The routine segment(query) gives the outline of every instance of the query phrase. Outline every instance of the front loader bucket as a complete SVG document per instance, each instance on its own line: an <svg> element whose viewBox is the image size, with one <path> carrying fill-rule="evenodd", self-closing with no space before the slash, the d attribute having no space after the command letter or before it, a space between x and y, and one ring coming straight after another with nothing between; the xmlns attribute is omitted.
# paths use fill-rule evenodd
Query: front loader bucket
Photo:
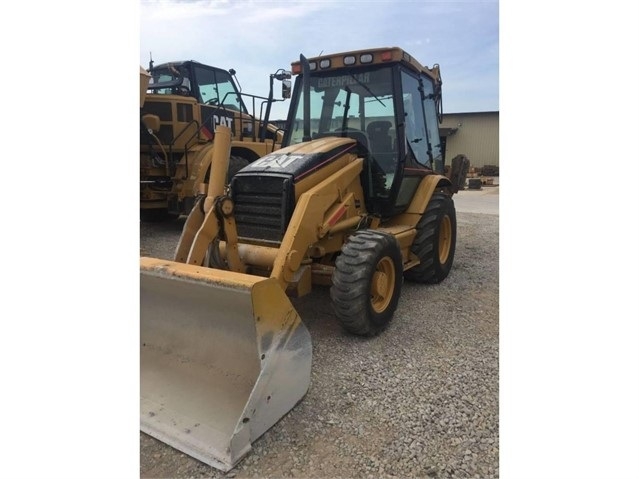
<svg viewBox="0 0 639 479"><path fill-rule="evenodd" d="M228 471L251 450L251 444L297 404L307 392L310 382L312 349L310 335L277 280L152 258L141 258L141 430L146 433L203 462L223 471Z"/></svg>

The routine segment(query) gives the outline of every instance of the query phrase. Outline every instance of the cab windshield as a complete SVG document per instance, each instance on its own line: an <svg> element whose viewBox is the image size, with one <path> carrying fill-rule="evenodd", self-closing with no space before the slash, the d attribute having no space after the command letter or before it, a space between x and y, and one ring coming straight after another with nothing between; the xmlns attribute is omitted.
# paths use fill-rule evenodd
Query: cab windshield
<svg viewBox="0 0 639 479"><path fill-rule="evenodd" d="M367 133L368 126L375 121L388 121L391 132L395 131L395 121L391 79L391 71L387 68L362 72L342 74L336 71L329 74L313 74L310 79L311 90L310 95L310 106L311 132L313 136L333 131L341 131L345 129L358 130ZM293 101L297 101L296 110L293 120L289 144L301 143L303 139L303 100L301 92Z"/></svg>
<svg viewBox="0 0 639 479"><path fill-rule="evenodd" d="M170 95L179 93L180 88L190 90L191 87L190 76L187 68L180 66L176 67L169 64L168 66L156 68L151 73L152 77L149 86L152 93L164 95Z"/></svg>
<svg viewBox="0 0 639 479"><path fill-rule="evenodd" d="M310 79L310 121L311 135L313 139L326 136L348 136L357 140L369 152L369 157L386 177L386 186L377 193L381 196L387 195L395 173L398 156L397 151L395 109L392 80L392 70L386 67L372 68L353 72L335 71L323 73L314 71ZM301 85L301 77L298 77L298 85L293 100L297 104L292 106L293 115L286 146L302 142L304 135L303 95Z"/></svg>
<svg viewBox="0 0 639 479"><path fill-rule="evenodd" d="M213 106L222 106L230 110L247 112L229 72L224 70L195 64L191 65L192 70L185 65L175 66L171 65L155 68L152 73L152 79L149 87L153 93L165 95L173 95L177 94L196 98L200 104L201 103Z"/></svg>

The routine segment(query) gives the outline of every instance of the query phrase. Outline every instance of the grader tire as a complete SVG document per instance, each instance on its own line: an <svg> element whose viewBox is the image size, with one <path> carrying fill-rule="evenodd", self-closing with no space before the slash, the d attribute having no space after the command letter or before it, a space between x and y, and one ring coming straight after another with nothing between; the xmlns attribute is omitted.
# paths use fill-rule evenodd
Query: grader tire
<svg viewBox="0 0 639 479"><path fill-rule="evenodd" d="M230 184L231 179L235 176L235 174L250 163L248 159L234 155L230 155L229 161L226 180L225 184ZM206 172L204 179L204 183L208 184L210 179L211 166L209 166Z"/></svg>
<svg viewBox="0 0 639 479"><path fill-rule="evenodd" d="M249 161L246 159L238 156L232 155L229 163L227 177L227 185L231 180L235 175L236 173L249 164Z"/></svg>
<svg viewBox="0 0 639 479"><path fill-rule="evenodd" d="M417 232L411 251L420 259L420 264L408 270L404 274L405 278L413 282L434 284L442 281L447 277L452 266L456 244L456 213L452 198L441 193L434 193L416 228Z"/></svg>
<svg viewBox="0 0 639 479"><path fill-rule="evenodd" d="M362 336L373 336L379 333L389 324L397 307L403 282L401 253L396 239L391 235L372 230L363 230L354 233L344 245L335 263L330 294L336 315L343 328L350 333Z"/></svg>

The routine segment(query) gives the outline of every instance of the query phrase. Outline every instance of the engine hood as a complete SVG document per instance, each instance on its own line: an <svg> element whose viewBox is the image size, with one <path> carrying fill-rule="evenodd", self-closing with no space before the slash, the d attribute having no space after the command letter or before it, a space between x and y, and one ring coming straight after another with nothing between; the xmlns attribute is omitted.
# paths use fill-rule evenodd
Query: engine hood
<svg viewBox="0 0 639 479"><path fill-rule="evenodd" d="M236 176L244 176L260 174L272 174L290 176L296 181L305 176L337 159L346 153L355 149L357 143L353 138L335 137L327 137L292 145L265 156L253 162L238 172Z"/></svg>

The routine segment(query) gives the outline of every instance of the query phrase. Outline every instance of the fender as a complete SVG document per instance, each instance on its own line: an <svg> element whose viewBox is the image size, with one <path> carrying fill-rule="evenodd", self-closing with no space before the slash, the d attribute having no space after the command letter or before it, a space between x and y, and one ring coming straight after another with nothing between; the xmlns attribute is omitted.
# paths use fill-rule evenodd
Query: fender
<svg viewBox="0 0 639 479"><path fill-rule="evenodd" d="M435 191L442 190L452 196L452 191L453 185L447 177L437 174L432 174L424 177L421 181L417 189L409 206L405 212L389 221L387 225L408 225L415 227L420 219Z"/></svg>

